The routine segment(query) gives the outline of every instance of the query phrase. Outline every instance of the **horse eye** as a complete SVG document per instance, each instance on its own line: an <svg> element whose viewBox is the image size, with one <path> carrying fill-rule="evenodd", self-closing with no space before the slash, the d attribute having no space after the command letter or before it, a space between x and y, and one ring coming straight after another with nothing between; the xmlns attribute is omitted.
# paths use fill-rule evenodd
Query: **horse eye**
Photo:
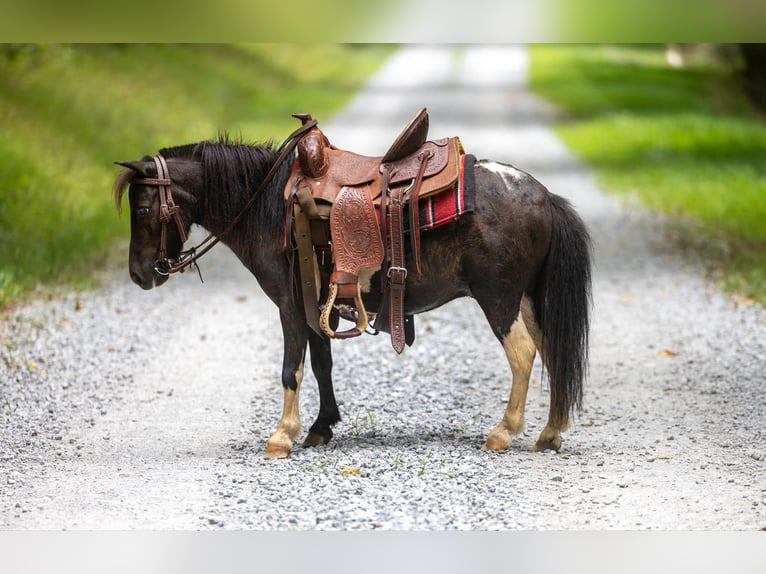
<svg viewBox="0 0 766 574"><path fill-rule="evenodd" d="M140 217L144 217L148 215L150 211L149 207L142 206L144 207L137 207L135 211L136 215Z"/></svg>

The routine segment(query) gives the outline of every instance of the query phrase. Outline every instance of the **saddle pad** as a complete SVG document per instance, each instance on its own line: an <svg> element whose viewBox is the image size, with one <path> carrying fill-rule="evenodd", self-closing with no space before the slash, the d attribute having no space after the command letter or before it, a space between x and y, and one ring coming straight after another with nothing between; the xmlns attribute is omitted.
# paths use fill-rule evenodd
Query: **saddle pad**
<svg viewBox="0 0 766 574"><path fill-rule="evenodd" d="M474 171L475 155L465 154L460 157L460 176L455 185L437 194L419 200L419 218L421 231L429 230L458 219L462 215L473 211L475 204ZM403 218L405 225L405 232L409 232L409 203L404 210ZM380 213L376 209L376 216L379 222Z"/></svg>

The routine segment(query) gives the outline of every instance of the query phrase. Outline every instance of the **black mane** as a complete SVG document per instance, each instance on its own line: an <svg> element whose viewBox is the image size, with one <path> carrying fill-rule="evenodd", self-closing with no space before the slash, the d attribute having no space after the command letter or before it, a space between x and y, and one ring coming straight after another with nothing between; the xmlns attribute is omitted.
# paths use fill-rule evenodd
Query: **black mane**
<svg viewBox="0 0 766 574"><path fill-rule="evenodd" d="M213 233L221 233L238 214L259 186L277 159L278 153L271 141L264 144L249 144L231 141L225 134L216 141L206 141L159 150L167 158L186 158L203 163L205 195L199 198L199 208L204 220L200 223ZM281 234L284 221L284 203L282 191L291 167L291 161L286 161L266 189L262 190L259 198L251 209L252 213L245 217L242 225L238 225L227 239L250 240L254 235L263 238Z"/></svg>

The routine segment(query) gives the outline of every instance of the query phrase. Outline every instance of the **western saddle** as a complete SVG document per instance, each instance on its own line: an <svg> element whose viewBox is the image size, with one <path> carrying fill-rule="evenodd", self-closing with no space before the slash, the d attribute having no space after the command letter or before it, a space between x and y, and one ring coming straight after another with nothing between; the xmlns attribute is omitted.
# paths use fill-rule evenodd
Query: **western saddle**
<svg viewBox="0 0 766 574"><path fill-rule="evenodd" d="M370 157L335 148L317 126L302 136L297 145L297 158L285 188L286 214L286 244L291 228L299 260L300 280L306 318L310 327L318 333L340 339L358 336L367 330L369 318L361 297L360 272L368 278L380 268L382 303L375 317L374 329L390 332L393 348L399 353L415 339L413 317L404 315L404 293L408 270L405 264L405 232L404 209L409 203L409 236L413 263L417 274L421 276L418 200L436 194L453 186L459 177L462 146L457 136L428 142L428 114L424 107L412 119L382 157ZM340 315L355 321L355 327L344 331L337 331ZM293 114L305 124L313 121L309 114Z"/></svg>

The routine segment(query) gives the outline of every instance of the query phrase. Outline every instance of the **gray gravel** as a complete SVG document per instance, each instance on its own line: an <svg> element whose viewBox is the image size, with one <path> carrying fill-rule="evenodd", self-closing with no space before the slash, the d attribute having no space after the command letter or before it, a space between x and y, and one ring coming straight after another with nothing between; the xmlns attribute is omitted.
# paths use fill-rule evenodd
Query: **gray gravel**
<svg viewBox="0 0 766 574"><path fill-rule="evenodd" d="M123 253L104 290L24 306L0 324L0 528L5 529L582 529L714 529L755 530L766 526L766 388L764 384L766 315L761 307L736 303L704 279L703 270L663 246L663 220L610 200L547 127L552 110L525 91L526 53L522 47L417 47L398 51L343 112L321 124L336 146L379 155L417 108L425 104L431 113L432 137L460 135L467 150L477 156L508 162L532 173L553 191L570 198L588 223L596 244L591 368L583 412L576 418L559 454L530 451L547 414L548 392L538 361L529 395L526 430L505 453L479 451L488 431L502 417L511 377L504 355L473 300L459 300L418 318L416 346L397 357L384 337L367 337L335 344L335 382L343 419L330 446L294 450L287 460L263 460L263 449L281 414L281 342L277 311L230 252L219 246L202 261L205 284L188 272L147 293L130 284ZM315 381L308 373L300 400L304 427L311 423L319 405Z"/></svg>

